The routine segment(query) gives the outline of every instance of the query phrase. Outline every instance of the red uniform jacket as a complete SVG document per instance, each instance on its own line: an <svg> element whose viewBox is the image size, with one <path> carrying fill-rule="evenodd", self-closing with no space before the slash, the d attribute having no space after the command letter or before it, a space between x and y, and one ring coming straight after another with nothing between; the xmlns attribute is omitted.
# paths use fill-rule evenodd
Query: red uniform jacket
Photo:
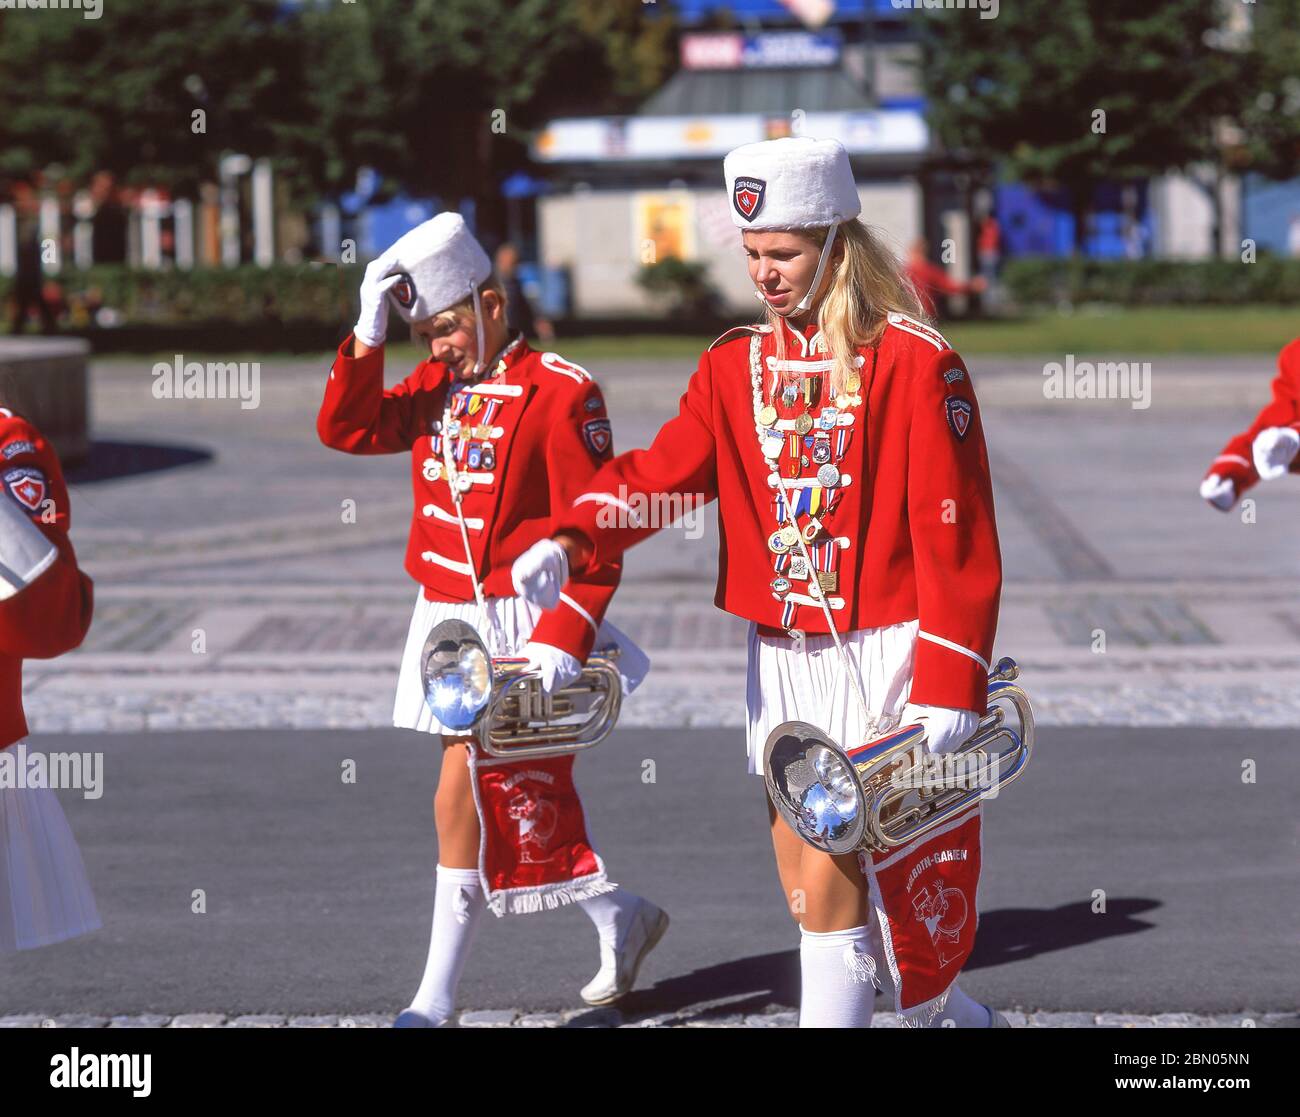
<svg viewBox="0 0 1300 1117"><path fill-rule="evenodd" d="M1250 427L1232 438L1210 465L1206 475L1213 473L1233 480L1238 498L1260 480L1253 458L1253 444L1257 435L1266 428L1289 426L1300 431L1300 337L1282 348L1278 360L1279 372L1272 383L1272 399L1259 413ZM1290 465L1290 473L1300 473L1300 455Z"/></svg>
<svg viewBox="0 0 1300 1117"><path fill-rule="evenodd" d="M552 513L566 508L612 452L610 425L600 389L587 372L552 353L535 353L521 337L503 355L496 374L474 386L451 393L462 433L451 441L457 453L457 469L472 482L462 501L475 568L487 597L514 597L510 565L526 548L552 533ZM393 389L383 389L383 348L359 358L351 357L351 336L341 346L327 385L316 428L325 445L357 455L410 451L415 504L405 566L429 600L473 602L473 585L443 463L443 420L453 378L446 365L427 359ZM621 561L604 562L565 584L559 608L543 615L531 637L585 661L621 574ZM493 457L491 469L481 465L485 446Z"/></svg>
<svg viewBox="0 0 1300 1117"><path fill-rule="evenodd" d="M805 405L777 404L782 469L800 474L799 525L816 516L824 529L809 548L815 567L830 579L826 597L839 632L918 619L920 632L911 697L914 702L984 711L1001 587L1001 563L985 442L970 376L961 359L932 327L893 314L878 346L861 348L861 387L834 414L812 407L819 426L804 435L790 429ZM749 342L758 326L705 352L680 404L680 414L663 427L650 448L622 454L602 469L559 527L585 535L594 546L592 561L609 561L663 524L663 515L648 524L642 511L672 493L678 503L690 494L719 499L720 567L715 602L720 608L773 630L829 631L802 556L778 550L777 488L757 437ZM771 401L773 336L762 332L763 403ZM790 333L788 355L813 357L813 338ZM828 463L840 473L837 485L819 488L815 474ZM817 361L795 359L793 368L816 372Z"/></svg>
<svg viewBox="0 0 1300 1117"><path fill-rule="evenodd" d="M76 556L68 537L70 503L58 459L50 445L29 422L0 407L0 499L16 501L58 548L59 558L26 589L0 602L0 747L6 747L24 738L28 730L22 703L22 662L24 658L53 658L80 645L89 627L93 608L92 581L77 568Z"/></svg>

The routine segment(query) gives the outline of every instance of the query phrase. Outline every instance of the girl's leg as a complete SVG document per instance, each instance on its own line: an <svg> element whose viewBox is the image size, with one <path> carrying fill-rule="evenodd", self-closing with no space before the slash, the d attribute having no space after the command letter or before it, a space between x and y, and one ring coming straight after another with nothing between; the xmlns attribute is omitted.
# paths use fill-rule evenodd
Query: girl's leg
<svg viewBox="0 0 1300 1117"><path fill-rule="evenodd" d="M473 801L466 743L462 740L444 739L443 765L434 801L439 850L439 860L429 952L422 981L408 1009L397 1019L398 1026L439 1026L453 1015L458 983L486 906L478 874L479 825Z"/></svg>
<svg viewBox="0 0 1300 1117"><path fill-rule="evenodd" d="M805 845L784 822L769 801L769 815L778 868L789 909L801 928L800 962L801 971L800 1027L868 1027L873 1013L877 975L883 974L883 960L873 956L866 901L866 882L858 867L856 855L830 856Z"/></svg>

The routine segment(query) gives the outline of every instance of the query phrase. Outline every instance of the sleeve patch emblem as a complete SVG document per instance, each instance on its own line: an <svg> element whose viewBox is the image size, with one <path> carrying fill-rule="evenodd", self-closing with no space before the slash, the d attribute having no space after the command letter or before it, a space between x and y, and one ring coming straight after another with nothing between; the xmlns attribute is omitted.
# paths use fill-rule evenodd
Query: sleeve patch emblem
<svg viewBox="0 0 1300 1117"><path fill-rule="evenodd" d="M969 431L973 413L973 409L970 402L957 396L949 396L945 401L946 418L951 431L958 441L964 441Z"/></svg>
<svg viewBox="0 0 1300 1117"><path fill-rule="evenodd" d="M30 512L39 511L46 492L46 478L40 470L28 468L20 468L8 471L3 478L5 488L16 501Z"/></svg>
<svg viewBox="0 0 1300 1117"><path fill-rule="evenodd" d="M0 452L3 456L4 460L9 460L22 454L35 454L35 446L29 441L21 440L10 443L2 448Z"/></svg>
<svg viewBox="0 0 1300 1117"><path fill-rule="evenodd" d="M589 419L582 425L582 436L590 452L598 459L603 459L610 451L612 444L612 433L610 421L606 418Z"/></svg>
<svg viewBox="0 0 1300 1117"><path fill-rule="evenodd" d="M945 372L943 375L945 383L950 384L963 378L965 374L963 369L959 367L953 367Z"/></svg>

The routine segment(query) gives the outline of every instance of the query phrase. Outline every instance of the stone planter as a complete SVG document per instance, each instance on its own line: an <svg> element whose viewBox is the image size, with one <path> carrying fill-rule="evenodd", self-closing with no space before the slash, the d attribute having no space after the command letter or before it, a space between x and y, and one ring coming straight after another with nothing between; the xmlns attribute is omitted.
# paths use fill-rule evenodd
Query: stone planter
<svg viewBox="0 0 1300 1117"><path fill-rule="evenodd" d="M78 338L46 338L0 337L0 404L30 419L52 443L65 466L84 461L89 449L88 420L88 342Z"/></svg>

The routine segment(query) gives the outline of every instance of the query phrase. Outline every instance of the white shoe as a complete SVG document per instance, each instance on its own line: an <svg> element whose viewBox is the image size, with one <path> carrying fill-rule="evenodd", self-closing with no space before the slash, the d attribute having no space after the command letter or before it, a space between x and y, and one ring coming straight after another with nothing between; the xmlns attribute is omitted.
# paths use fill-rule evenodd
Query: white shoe
<svg viewBox="0 0 1300 1117"><path fill-rule="evenodd" d="M437 1028L448 1027L450 1023L450 1016L438 1019L429 1017L412 1008L407 1008L397 1016L393 1024L393 1028Z"/></svg>
<svg viewBox="0 0 1300 1117"><path fill-rule="evenodd" d="M592 1006L609 1004L623 996L633 988L641 965L645 957L663 936L670 922L667 914L648 901L642 899L618 950L601 941L601 967L598 973L580 992L582 1000Z"/></svg>
<svg viewBox="0 0 1300 1117"><path fill-rule="evenodd" d="M990 1028L1011 1028L1012 1026L1004 1016L989 1006L985 1006L988 1010L991 1016Z"/></svg>

